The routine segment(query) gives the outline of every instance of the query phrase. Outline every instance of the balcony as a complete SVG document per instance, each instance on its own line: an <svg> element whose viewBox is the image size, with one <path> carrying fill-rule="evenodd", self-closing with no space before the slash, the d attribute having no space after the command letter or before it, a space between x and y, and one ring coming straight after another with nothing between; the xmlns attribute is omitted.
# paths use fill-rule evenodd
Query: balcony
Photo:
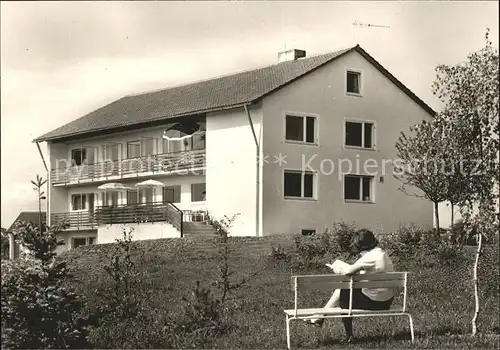
<svg viewBox="0 0 500 350"><path fill-rule="evenodd" d="M66 230L88 230L97 229L97 224L94 213L86 211L78 211L74 212L54 213L51 214L51 225L56 225L64 222Z"/></svg>
<svg viewBox="0 0 500 350"><path fill-rule="evenodd" d="M170 203L151 203L149 204L140 204L117 206L107 206L97 207L93 212L85 211L77 212L55 213L51 214L51 225L58 224L64 222L66 226L65 230L85 230L96 229L101 225L141 224L145 223L164 222L168 222L182 233L183 212Z"/></svg>
<svg viewBox="0 0 500 350"><path fill-rule="evenodd" d="M183 212L176 207L171 203L152 203L150 204L139 204L119 206L109 207L97 207L95 211L95 215L98 225L130 224L133 223L135 224L161 222L167 222L171 224L180 231L182 232Z"/></svg>
<svg viewBox="0 0 500 350"><path fill-rule="evenodd" d="M51 184L60 186L111 180L118 179L145 177L156 175L184 174L189 173L197 174L198 172L203 173L206 165L206 154L205 149L174 153L160 154L151 156L90 164L83 164L79 166L62 166L51 170Z"/></svg>

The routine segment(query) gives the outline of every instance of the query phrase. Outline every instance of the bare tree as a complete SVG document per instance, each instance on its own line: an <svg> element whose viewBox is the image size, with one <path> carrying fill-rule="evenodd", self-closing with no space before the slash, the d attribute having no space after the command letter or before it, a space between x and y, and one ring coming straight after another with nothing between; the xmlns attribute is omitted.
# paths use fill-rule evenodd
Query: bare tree
<svg viewBox="0 0 500 350"><path fill-rule="evenodd" d="M478 51L470 54L464 62L451 66L442 65L437 67L437 79L434 85L434 93L446 104L441 117L448 127L450 137L456 145L461 145L456 149L462 156L461 169L462 187L462 194L456 203L464 220L464 226L468 232L476 232L477 241L478 245L473 270L473 280L475 295L475 311L472 320L472 334L476 335L478 331L477 322L480 310L478 267L482 250L483 237L498 231L499 226L498 217L498 191L499 165L499 77L499 60L498 51L493 47L487 29L485 38L486 43L485 47Z"/></svg>
<svg viewBox="0 0 500 350"><path fill-rule="evenodd" d="M32 180L31 182L34 186L33 190L37 191L38 197L39 220L39 226L40 232L44 231L41 206L42 200L46 199L45 193L46 192L42 191L42 187L44 186L47 181L47 179L44 180L44 179L37 174L36 179L35 181Z"/></svg>

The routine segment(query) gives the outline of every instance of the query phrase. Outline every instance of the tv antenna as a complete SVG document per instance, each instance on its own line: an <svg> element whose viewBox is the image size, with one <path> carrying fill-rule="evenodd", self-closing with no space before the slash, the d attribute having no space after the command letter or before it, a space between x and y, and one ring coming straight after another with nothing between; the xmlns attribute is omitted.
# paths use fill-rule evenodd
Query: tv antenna
<svg viewBox="0 0 500 350"><path fill-rule="evenodd" d="M354 21L352 24L353 26L358 27L371 27L386 28L390 28L390 26L384 25L373 24L360 22Z"/></svg>

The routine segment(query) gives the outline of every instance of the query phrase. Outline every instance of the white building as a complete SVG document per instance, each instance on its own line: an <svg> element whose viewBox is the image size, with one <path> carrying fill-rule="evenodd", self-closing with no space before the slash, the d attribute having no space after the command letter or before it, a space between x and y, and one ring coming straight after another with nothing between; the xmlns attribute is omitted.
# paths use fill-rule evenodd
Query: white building
<svg viewBox="0 0 500 350"><path fill-rule="evenodd" d="M203 226L192 221L202 221L207 210L216 218L239 214L231 231L232 235L253 236L318 232L340 220L376 230L392 230L411 223L432 227L432 203L402 194L387 162L396 158L395 143L401 131L432 116L435 112L400 82L358 45L345 50L313 57L305 57L305 51L293 50L279 56L280 62L271 66L153 92L124 97L37 138L36 142L47 142L50 167L48 186L48 222L50 226L66 217L69 226L65 232L68 248L83 244L111 242L120 235L123 224L134 229L135 239L151 239L197 233ZM165 187L137 189L136 184L149 179L161 182ZM107 183L119 183L129 191L102 191L97 188ZM352 169L338 169L351 161ZM362 165L372 163L368 170ZM379 170L373 172L375 162Z"/></svg>

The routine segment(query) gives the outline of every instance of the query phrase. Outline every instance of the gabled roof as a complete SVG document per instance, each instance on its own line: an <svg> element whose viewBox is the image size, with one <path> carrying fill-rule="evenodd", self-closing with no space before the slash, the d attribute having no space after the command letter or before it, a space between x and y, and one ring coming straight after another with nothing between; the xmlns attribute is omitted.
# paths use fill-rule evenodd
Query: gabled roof
<svg viewBox="0 0 500 350"><path fill-rule="evenodd" d="M19 221L30 222L36 226L38 226L39 222L39 212L37 211L31 211L27 212L21 212L11 225L8 230L8 232L12 232L16 223ZM42 223L46 223L46 213L42 211Z"/></svg>
<svg viewBox="0 0 500 350"><path fill-rule="evenodd" d="M280 63L265 67L230 75L142 94L126 96L41 136L33 141L41 142L79 136L84 137L100 131L109 130L114 130L128 126L141 126L163 121L172 118L203 113L236 107L256 102L260 99L328 63L352 51L357 51L426 111L432 115L436 114L433 110L407 88L358 45L357 46L331 53Z"/></svg>

